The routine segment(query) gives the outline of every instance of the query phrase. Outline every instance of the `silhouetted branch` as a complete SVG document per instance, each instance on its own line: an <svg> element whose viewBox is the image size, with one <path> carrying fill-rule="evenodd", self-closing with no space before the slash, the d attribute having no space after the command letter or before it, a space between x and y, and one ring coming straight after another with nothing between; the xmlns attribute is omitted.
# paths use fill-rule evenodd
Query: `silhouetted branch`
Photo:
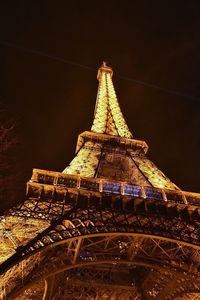
<svg viewBox="0 0 200 300"><path fill-rule="evenodd" d="M18 199L19 190L21 189L22 182L20 182L22 178L23 168L21 160L21 151L22 145L20 141L19 135L17 131L16 121L15 121L6 115L7 111L1 109L0 114L0 174L0 207L4 209L11 205L13 205Z"/></svg>

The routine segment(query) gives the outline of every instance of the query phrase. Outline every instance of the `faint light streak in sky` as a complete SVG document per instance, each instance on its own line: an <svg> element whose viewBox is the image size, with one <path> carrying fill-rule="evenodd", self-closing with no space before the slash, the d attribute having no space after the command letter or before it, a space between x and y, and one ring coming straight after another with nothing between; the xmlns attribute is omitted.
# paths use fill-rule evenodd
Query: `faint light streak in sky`
<svg viewBox="0 0 200 300"><path fill-rule="evenodd" d="M95 71L96 73L96 68L92 67L69 60L50 54L37 50L8 42L6 41L0 40L0 45L4 46L9 47L15 48L23 51L26 52L38 55L67 64L73 66L74 66L86 69L91 71ZM197 101L200 101L200 98L195 96L166 88L158 86L158 85L142 81L132 78L120 75L115 76L121 79L135 83L142 86L159 90L169 94L171 94L186 98Z"/></svg>

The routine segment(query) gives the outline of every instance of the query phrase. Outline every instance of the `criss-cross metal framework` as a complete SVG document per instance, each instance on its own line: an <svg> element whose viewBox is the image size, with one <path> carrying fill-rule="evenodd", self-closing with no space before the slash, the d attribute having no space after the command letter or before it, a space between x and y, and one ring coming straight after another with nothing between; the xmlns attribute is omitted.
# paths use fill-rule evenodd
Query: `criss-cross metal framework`
<svg viewBox="0 0 200 300"><path fill-rule="evenodd" d="M134 140L122 115L112 83L112 69L104 65L98 70L99 87L93 124L90 132L85 132L79 135L75 157L63 172L56 172L34 169L31 180L27 184L26 200L3 214L1 218L1 282L0 299L40 299L44 300L71 299L122 299L147 300L200 299L200 217L200 194L182 191L163 174L146 156L148 146L144 141Z"/></svg>

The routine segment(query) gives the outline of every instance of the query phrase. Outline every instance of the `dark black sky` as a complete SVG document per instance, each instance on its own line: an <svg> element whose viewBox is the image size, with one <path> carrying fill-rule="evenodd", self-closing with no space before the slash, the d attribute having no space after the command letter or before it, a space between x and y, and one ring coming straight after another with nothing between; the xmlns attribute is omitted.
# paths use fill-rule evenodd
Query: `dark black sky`
<svg viewBox="0 0 200 300"><path fill-rule="evenodd" d="M122 111L135 138L143 139L150 145L149 156L158 166L165 173L179 186L185 190L199 191L200 163L199 153L200 143L199 129L200 121L200 79L199 75L200 65L200 1L194 1L47 1L0 1L0 96L10 115L17 119L24 148L23 152L27 169L24 180L29 179L33 167L54 170L63 170L73 157L78 133L91 128L97 88L96 71L62 62L33 52L38 51L48 55L75 62L97 69L104 59L115 69L113 79ZM172 94L136 83L117 76L119 75L154 84L167 89L194 96L193 98ZM12 44L3 46L2 41Z"/></svg>

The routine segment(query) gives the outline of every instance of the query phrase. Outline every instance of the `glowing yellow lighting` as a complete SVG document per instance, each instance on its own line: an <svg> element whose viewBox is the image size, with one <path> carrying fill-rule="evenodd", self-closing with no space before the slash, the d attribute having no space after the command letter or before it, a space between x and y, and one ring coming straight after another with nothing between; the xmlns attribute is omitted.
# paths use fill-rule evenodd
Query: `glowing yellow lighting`
<svg viewBox="0 0 200 300"><path fill-rule="evenodd" d="M117 98L112 81L111 76L112 75L111 70L113 69L106 67L101 67L98 72L99 86L97 97L96 104L94 119L93 124L91 129L93 132L111 134L109 135L114 135L127 138L132 138L132 134L129 130L122 113L119 106Z"/></svg>

